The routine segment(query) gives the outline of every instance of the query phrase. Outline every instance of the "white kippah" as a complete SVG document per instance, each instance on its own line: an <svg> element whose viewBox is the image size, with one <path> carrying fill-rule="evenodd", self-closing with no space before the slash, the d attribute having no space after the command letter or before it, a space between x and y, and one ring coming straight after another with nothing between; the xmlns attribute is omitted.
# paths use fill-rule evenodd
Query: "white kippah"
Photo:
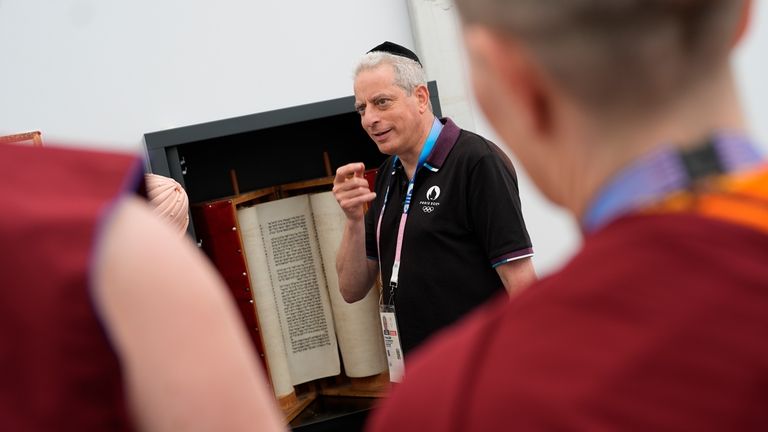
<svg viewBox="0 0 768 432"><path fill-rule="evenodd" d="M145 174L145 181L147 189L147 195L154 213L158 215L163 219L171 223L181 236L185 234L189 222L188 209L188 196L180 184L173 179L155 174Z"/></svg>

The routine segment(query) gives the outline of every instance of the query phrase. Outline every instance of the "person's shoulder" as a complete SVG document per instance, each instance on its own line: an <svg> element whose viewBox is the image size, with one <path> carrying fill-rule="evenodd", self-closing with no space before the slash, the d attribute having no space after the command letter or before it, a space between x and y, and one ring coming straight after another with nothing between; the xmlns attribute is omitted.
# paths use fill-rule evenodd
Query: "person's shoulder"
<svg viewBox="0 0 768 432"><path fill-rule="evenodd" d="M505 165L512 167L511 160L498 145L491 140L478 133L461 128L452 152L458 155L472 166L483 160L495 160L500 161Z"/></svg>
<svg viewBox="0 0 768 432"><path fill-rule="evenodd" d="M467 152L486 152L490 151L494 148L498 148L494 142L475 132L464 129L460 129L459 135L457 139L456 146Z"/></svg>
<svg viewBox="0 0 768 432"><path fill-rule="evenodd" d="M745 269L751 265L756 268L763 268L761 251L768 247L768 236L752 229L728 222L693 214L643 214L625 215L595 232L586 234L581 251L558 273L558 281L548 280L550 284L567 283L571 287L567 295L599 295L603 292L610 293L616 285L629 289L640 289L649 297L653 295L664 297L669 295L669 289L674 288L676 295L685 292L697 295L697 283L706 284L726 275L739 273L746 279ZM718 289L710 295L733 296L735 287L713 285ZM750 274L749 277L765 277L767 272L763 271L762 276ZM666 269L661 272L648 269Z"/></svg>
<svg viewBox="0 0 768 432"><path fill-rule="evenodd" d="M679 360L707 386L713 369L701 363L700 356L690 356L675 347L697 341L707 341L698 347L707 357L721 351L720 346L735 346L729 336L765 326L765 300L756 301L754 287L764 285L766 274L763 266L748 272L717 259L715 252L702 241L717 223L690 217L645 215L626 218L586 238L583 247L561 270L540 280L509 301L502 301L484 308L454 327L450 327L417 352L407 368L406 379L375 416L375 430L397 427L425 430L461 429L486 430L500 424L523 430L541 429L543 425L572 424L574 402L590 394L593 412L616 409L615 403L635 403L651 406L665 390L680 384L669 381L650 393L623 391L645 381L648 376L623 373L636 362L627 362L625 354L643 352L645 361L662 369ZM758 338L746 340L735 359L757 359L764 344L752 343ZM423 408L427 399L433 407L463 407L459 410ZM649 349L647 340L667 340ZM736 227L723 240L731 243ZM664 241L673 235L686 237ZM661 412L668 404L657 404ZM723 332L722 328L733 328L733 332ZM742 317L734 323L732 316Z"/></svg>
<svg viewBox="0 0 768 432"><path fill-rule="evenodd" d="M112 210L103 220L104 232L98 240L93 279L96 292L113 294L122 289L121 295L136 296L151 295L157 298L163 293L173 293L189 299L204 297L203 304L220 295L220 278L203 256L186 236L179 236L172 227L152 212L150 204L143 198L137 195L126 195L117 201ZM191 278L211 283L210 285L203 283L195 284L195 290L181 283L160 283L160 281L178 281ZM162 293L155 290L157 285L163 285Z"/></svg>
<svg viewBox="0 0 768 432"><path fill-rule="evenodd" d="M487 174L491 172L508 172L511 176L516 177L516 169L510 157L498 146L492 141L477 133L462 129L451 153L451 157L467 170L474 175L479 175Z"/></svg>
<svg viewBox="0 0 768 432"><path fill-rule="evenodd" d="M205 424L212 430L281 430L280 415L256 361L255 354L224 281L209 261L189 238L183 238L153 213L147 203L132 195L120 201L106 222L92 281L94 304L123 366L132 373L126 375L126 387L131 388L130 405L137 407L133 416L150 430L177 430L191 424ZM222 409L230 414L221 417ZM167 398L169 393L180 397Z"/></svg>

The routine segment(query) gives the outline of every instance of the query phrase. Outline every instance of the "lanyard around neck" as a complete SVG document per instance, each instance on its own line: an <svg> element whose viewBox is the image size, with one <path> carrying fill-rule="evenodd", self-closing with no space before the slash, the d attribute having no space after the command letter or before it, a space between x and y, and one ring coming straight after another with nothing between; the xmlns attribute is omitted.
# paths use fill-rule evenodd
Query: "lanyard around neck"
<svg viewBox="0 0 768 432"><path fill-rule="evenodd" d="M404 233L411 202L415 180L420 169L424 164L427 158L431 152L443 127L442 124L436 117L426 141L421 150L416 168L413 175L408 184L402 213L398 229L394 261L390 281L390 302L397 286ZM380 236L383 216L389 199L391 186L396 174L396 165L398 157L394 156L392 162L390 177L388 185L384 196L376 230L376 235L380 267L381 270L381 259Z"/></svg>
<svg viewBox="0 0 768 432"><path fill-rule="evenodd" d="M755 166L764 160L754 144L746 137L736 134L719 133L714 135L701 146L687 151L682 151L667 147L654 151L623 170L606 186L600 192L582 219L582 227L585 232L593 232L620 216L652 205L679 191L685 191L702 178L742 171Z"/></svg>

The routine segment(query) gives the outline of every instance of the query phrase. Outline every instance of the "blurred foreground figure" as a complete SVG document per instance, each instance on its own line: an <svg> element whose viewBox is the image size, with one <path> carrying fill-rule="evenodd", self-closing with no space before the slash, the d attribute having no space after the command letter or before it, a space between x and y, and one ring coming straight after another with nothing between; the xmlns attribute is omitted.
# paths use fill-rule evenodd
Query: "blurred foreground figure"
<svg viewBox="0 0 768 432"><path fill-rule="evenodd" d="M95 431L108 430L193 431L280 430L281 422L254 353L220 279L197 249L156 216L146 201L134 194L143 181L140 159L123 155L61 149L0 145L0 199L4 208L0 215L0 276L0 330L3 342L0 351L0 431Z"/></svg>
<svg viewBox="0 0 768 432"><path fill-rule="evenodd" d="M408 375L371 421L374 430L522 430L766 430L768 420L768 166L749 137L738 102L729 60L730 51L744 30L750 2L733 0L456 0L462 16L476 94L486 115L547 198L569 210L583 227L583 249L559 272L538 282L510 302L498 302L446 332L412 359Z"/></svg>

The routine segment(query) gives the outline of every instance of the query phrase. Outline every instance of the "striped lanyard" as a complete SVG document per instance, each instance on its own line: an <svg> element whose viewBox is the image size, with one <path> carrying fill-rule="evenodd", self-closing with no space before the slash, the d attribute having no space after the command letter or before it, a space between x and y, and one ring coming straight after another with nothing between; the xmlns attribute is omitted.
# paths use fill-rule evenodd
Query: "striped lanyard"
<svg viewBox="0 0 768 432"><path fill-rule="evenodd" d="M443 127L442 123L436 118L435 118L429 134L420 153L415 172L408 184L402 213L398 229L394 261L390 281L390 293L389 298L392 303L393 296L398 284L398 280L404 233L409 211L416 177L420 169L425 163L427 157L431 152ZM391 186L396 174L396 165L398 157L394 156L392 162L390 178L384 197L377 225L376 234L380 270L381 268L381 261L380 238L381 228L383 217L389 198Z"/></svg>
<svg viewBox="0 0 768 432"><path fill-rule="evenodd" d="M678 150L667 147L654 151L622 171L606 186L602 189L582 219L582 227L585 232L593 232L622 215L650 207L678 193L693 191L702 179L743 172L758 166L765 161L757 148L743 135L720 133L713 136L701 146L688 150Z"/></svg>

